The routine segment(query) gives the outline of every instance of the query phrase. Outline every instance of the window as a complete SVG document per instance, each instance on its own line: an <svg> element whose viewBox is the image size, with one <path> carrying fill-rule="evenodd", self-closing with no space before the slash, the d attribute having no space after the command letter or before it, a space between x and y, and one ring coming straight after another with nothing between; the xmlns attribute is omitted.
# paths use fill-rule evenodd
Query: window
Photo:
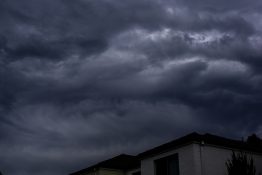
<svg viewBox="0 0 262 175"><path fill-rule="evenodd" d="M179 175L179 167L178 154L175 154L173 155L156 160L155 161L155 175Z"/></svg>

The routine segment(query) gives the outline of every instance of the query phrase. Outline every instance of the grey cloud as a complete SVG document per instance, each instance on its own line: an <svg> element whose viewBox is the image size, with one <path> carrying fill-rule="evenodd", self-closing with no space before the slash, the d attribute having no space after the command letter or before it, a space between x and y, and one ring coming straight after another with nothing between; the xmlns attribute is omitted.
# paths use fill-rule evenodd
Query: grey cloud
<svg viewBox="0 0 262 175"><path fill-rule="evenodd" d="M198 1L191 0L181 1L183 0L179 0L175 2L177 2L186 6L186 7L190 7L194 10L204 10L202 11L208 10L206 11L221 12L233 11L244 12L250 11L252 12L260 9L262 4L261 5L261 1L257 0L256 0L251 3L247 0L241 0L239 1L235 0L228 2L230 1L223 0L219 1L211 0L212 1L204 0L205 1L197 0Z"/></svg>
<svg viewBox="0 0 262 175"><path fill-rule="evenodd" d="M24 1L10 0L0 0L0 148L1 152L0 169L5 174L15 175L32 174L66 174L122 152L134 154L183 134L193 131L211 132L232 137L242 137L254 132L261 134L261 101L262 95L261 54L262 38L257 16L261 15L261 5L260 1L195 1L173 1L137 0L121 2L106 0L99 1L79 0L74 1L64 0L47 1L33 0Z"/></svg>
<svg viewBox="0 0 262 175"><path fill-rule="evenodd" d="M109 156L113 153L124 151L132 152L136 152L151 145L145 139L152 138L152 142L156 143L160 141L150 135L156 130L159 135L164 132L174 128L173 125L167 124L172 120L177 121L177 126L184 130L183 126L188 125L190 122L193 127L196 123L189 113L193 112L188 107L181 105L174 105L167 103L158 103L152 104L136 101L128 101L115 105L111 102L105 102L87 101L73 107L73 109L65 108L61 108L55 105L33 105L20 107L14 114L10 114L14 123L13 127L5 131L13 133L4 139L5 143L12 143L14 146L7 148L4 144L0 144L2 148L6 150L3 154L6 168L12 166L10 161L15 157L18 164L13 166L15 168L9 173L16 173L18 169L31 173L40 169L52 168L50 174L56 171L65 172L74 170L70 168L83 166L84 156L96 158L102 156ZM54 162L59 162L55 168L54 165L45 164L44 161ZM20 133L15 132L19 126L27 128L26 132L20 129ZM174 113L173 117L163 114L166 110L169 114ZM64 118L58 118L56 114L63 114ZM170 131L170 135L166 135L166 139L174 135ZM144 133L139 137L135 136L140 133ZM126 128L118 127L125 124ZM99 110L93 110L93 108L99 108ZM122 115L117 111L121 110ZM111 106L109 112L108 105ZM63 168L66 164L68 168ZM79 165L72 162L76 161ZM35 166L31 168L30 164ZM90 162L95 161L90 159Z"/></svg>
<svg viewBox="0 0 262 175"><path fill-rule="evenodd" d="M2 9L6 9L1 13L12 22L3 21L5 27L2 31L5 35L5 46L1 47L10 59L16 59L26 57L41 57L51 59L63 59L69 56L82 53L89 54L100 52L107 47L107 43L111 36L129 27L136 25L140 25L149 28L159 27L158 22L164 18L160 7L154 2L148 4L146 1L125 3L119 3L103 1L96 2L88 1L77 1L73 2L69 1L37 1L24 3L13 1L4 1ZM27 20L21 20L20 16L25 16ZM145 6L148 10L144 11ZM136 12L132 11L136 8Z"/></svg>

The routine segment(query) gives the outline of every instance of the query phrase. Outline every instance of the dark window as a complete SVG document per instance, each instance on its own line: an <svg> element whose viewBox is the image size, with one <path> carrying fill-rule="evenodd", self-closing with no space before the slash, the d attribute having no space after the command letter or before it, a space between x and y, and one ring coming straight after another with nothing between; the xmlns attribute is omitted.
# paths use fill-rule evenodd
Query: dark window
<svg viewBox="0 0 262 175"><path fill-rule="evenodd" d="M141 175L141 172L139 171L137 172L132 173L132 175Z"/></svg>
<svg viewBox="0 0 262 175"><path fill-rule="evenodd" d="M179 167L178 154L175 154L173 155L156 160L155 161L155 175L179 175Z"/></svg>

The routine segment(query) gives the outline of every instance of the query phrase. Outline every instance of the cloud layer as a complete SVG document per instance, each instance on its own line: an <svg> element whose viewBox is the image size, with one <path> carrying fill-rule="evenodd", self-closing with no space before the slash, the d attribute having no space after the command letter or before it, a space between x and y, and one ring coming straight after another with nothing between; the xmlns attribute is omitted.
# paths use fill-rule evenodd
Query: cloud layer
<svg viewBox="0 0 262 175"><path fill-rule="evenodd" d="M25 1L13 0L0 0L0 147L1 153L0 170L9 175L60 175L84 168L97 161L122 152L137 153L143 150L192 131L210 132L237 138L253 133L262 134L261 116L262 90L262 49L262 1L234 0L229 2L225 0L162 0L135 0L125 1L101 0L97 1L85 0L29 0Z"/></svg>

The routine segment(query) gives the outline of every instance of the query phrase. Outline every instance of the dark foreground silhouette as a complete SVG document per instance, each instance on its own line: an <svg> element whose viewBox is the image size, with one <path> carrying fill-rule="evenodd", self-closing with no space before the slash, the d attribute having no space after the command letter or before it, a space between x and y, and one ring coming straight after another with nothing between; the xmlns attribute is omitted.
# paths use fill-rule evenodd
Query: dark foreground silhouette
<svg viewBox="0 0 262 175"><path fill-rule="evenodd" d="M247 154L242 152L235 154L237 153L233 152L231 158L231 159L226 162L227 172L228 170L228 175L256 175L256 169L254 165L254 162L252 157L247 155Z"/></svg>

